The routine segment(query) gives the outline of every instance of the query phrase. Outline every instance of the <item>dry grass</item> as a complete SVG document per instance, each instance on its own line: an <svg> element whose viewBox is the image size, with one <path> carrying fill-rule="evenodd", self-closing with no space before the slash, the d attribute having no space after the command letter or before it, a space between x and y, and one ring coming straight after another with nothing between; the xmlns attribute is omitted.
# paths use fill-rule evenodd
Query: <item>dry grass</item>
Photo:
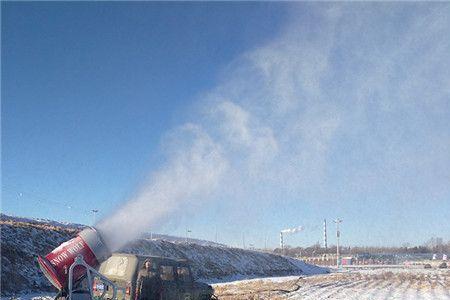
<svg viewBox="0 0 450 300"><path fill-rule="evenodd" d="M450 288L450 270L436 271L432 273L422 272L417 273L413 272L396 272L388 271L369 273L360 272L338 273L307 277L302 277L298 279L285 281L254 280L215 286L215 293L220 300L229 300L233 299L244 300L269 299L285 299L285 296L297 290L302 287L309 289L316 289L323 288L329 285L335 285L336 283L351 284L358 282L363 282L367 287L367 284L377 284L381 285L386 281L398 286L403 283L407 282L413 289L420 290L432 290L441 287Z"/></svg>
<svg viewBox="0 0 450 300"><path fill-rule="evenodd" d="M65 232L71 234L75 234L79 232L80 231L79 229L60 227L61 226L56 226L44 223L41 224L36 222L31 223L29 222L24 222L12 220L1 220L0 218L0 225L8 225L17 227L22 228L33 228L61 232Z"/></svg>
<svg viewBox="0 0 450 300"><path fill-rule="evenodd" d="M215 294L219 299L224 300L236 299L241 300L274 299L284 299L283 295L297 290L301 284L302 278L291 280L281 282L274 282L263 280L255 280L234 284L220 285L215 287Z"/></svg>

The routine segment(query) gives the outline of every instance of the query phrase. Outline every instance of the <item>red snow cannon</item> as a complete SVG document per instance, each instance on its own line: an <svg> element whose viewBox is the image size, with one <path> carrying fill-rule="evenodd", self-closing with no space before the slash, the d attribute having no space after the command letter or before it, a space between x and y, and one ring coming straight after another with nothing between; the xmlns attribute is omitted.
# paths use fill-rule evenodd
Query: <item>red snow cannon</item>
<svg viewBox="0 0 450 300"><path fill-rule="evenodd" d="M86 263L93 268L96 268L102 262L108 258L111 254L96 229L91 227L83 230L74 238L60 245L44 257L38 256L38 262L42 271L47 278L54 286L60 290L62 290L67 287L70 266L74 263L76 257L81 255ZM73 282L75 282L83 277L87 269L77 266L73 270Z"/></svg>

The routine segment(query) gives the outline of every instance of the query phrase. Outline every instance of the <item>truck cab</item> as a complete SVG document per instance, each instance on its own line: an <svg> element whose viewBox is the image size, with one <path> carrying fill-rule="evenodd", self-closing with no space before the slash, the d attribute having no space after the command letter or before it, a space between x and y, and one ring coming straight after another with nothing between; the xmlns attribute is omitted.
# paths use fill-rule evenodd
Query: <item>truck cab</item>
<svg viewBox="0 0 450 300"><path fill-rule="evenodd" d="M120 287L116 298L126 300L136 300L137 282L139 270L143 268L145 261L151 260L153 270L161 280L162 289L161 294L163 300L202 300L211 299L213 292L212 286L194 281L189 263L185 260L181 260L156 256L149 256L121 253L114 253L111 257L102 263L99 268L99 272ZM93 288L95 297L106 299L111 298L110 287L99 279L95 278Z"/></svg>

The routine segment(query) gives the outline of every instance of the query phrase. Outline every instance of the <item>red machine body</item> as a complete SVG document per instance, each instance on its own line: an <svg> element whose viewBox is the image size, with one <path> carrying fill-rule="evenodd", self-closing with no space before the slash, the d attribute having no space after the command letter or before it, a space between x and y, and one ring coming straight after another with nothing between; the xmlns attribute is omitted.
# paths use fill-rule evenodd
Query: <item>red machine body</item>
<svg viewBox="0 0 450 300"><path fill-rule="evenodd" d="M44 257L38 256L38 262L41 269L49 281L58 289L64 289L67 285L69 269L78 255L82 255L85 262L95 269L99 264L105 260L111 255L108 249L102 240L97 230L93 228L87 228L80 232L75 238L63 243ZM83 277L86 271L84 268L75 267L73 274L73 281L75 282Z"/></svg>

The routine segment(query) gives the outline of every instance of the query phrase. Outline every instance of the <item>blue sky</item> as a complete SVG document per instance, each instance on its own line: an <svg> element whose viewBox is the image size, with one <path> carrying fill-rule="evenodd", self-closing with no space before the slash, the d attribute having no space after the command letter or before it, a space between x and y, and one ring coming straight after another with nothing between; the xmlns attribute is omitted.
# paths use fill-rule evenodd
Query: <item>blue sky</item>
<svg viewBox="0 0 450 300"><path fill-rule="evenodd" d="M448 4L401 3L397 4L223 3L2 3L2 211L9 214L86 223L92 223L91 209L100 209L98 220L108 213L123 221L104 225L114 229L137 219L145 223L145 229L181 235L189 228L195 237L213 239L217 228L220 241L240 246L243 233L247 242L262 246L266 235L270 246L277 246L279 229L301 225L306 229L301 233L286 238L290 245L307 245L321 240L321 220L342 217L343 244L359 245L421 243L433 235L449 239L450 183L450 19ZM112 214L119 207L126 215ZM330 231L330 244L335 239Z"/></svg>

